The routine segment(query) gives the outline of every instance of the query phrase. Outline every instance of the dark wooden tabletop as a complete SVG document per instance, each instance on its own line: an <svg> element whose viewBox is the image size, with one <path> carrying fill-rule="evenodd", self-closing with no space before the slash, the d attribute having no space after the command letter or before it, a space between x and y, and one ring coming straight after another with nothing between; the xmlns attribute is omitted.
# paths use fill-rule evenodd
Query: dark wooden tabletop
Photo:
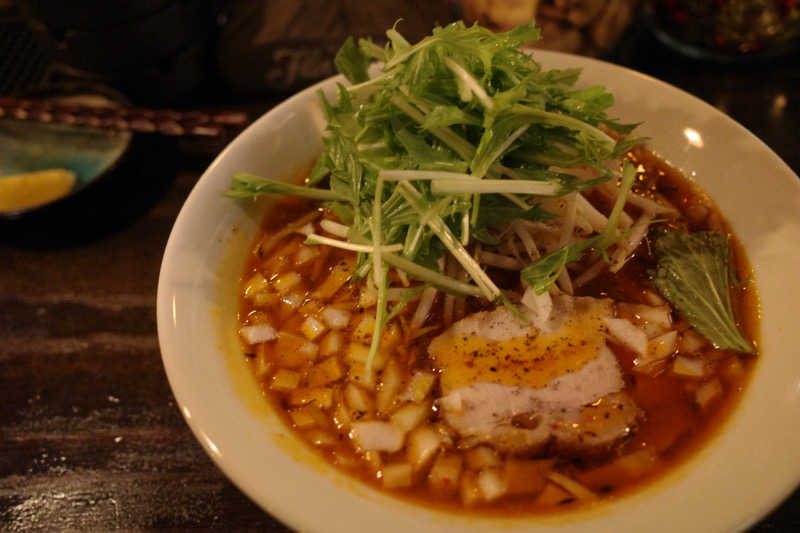
<svg viewBox="0 0 800 533"><path fill-rule="evenodd" d="M178 410L164 374L157 340L155 298L160 263L169 232L180 208L209 159L186 155L174 142L141 136L118 176L75 207L54 211L39 219L0 223L0 531L155 531L196 529L282 531L286 528L247 499L214 465L193 437ZM633 31L609 59L675 84L728 113L769 145L796 173L800 173L800 57L791 57L769 63L727 67L689 61L665 49L643 30ZM752 531L800 531L800 491L796 492ZM264 110L278 101L261 102Z"/></svg>

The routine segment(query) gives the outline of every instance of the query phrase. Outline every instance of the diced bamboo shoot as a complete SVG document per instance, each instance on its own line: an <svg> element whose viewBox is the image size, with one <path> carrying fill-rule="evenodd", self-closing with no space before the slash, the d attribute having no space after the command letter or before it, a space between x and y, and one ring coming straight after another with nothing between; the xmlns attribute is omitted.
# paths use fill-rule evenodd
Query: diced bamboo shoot
<svg viewBox="0 0 800 533"><path fill-rule="evenodd" d="M437 457L428 475L428 484L431 489L442 495L453 495L459 489L459 482L463 466L463 458L461 454L455 453L441 453Z"/></svg>
<svg viewBox="0 0 800 533"><path fill-rule="evenodd" d="M299 388L291 392L289 396L289 401L290 405L298 406L312 404L322 409L327 409L331 407L333 402L333 391L329 388Z"/></svg>
<svg viewBox="0 0 800 533"><path fill-rule="evenodd" d="M408 487L412 484L413 477L412 476L413 472L411 464L406 463L386 464L382 470L383 487L386 489L392 489Z"/></svg>
<svg viewBox="0 0 800 533"><path fill-rule="evenodd" d="M441 434L432 426L426 425L415 428L408 436L407 441L407 458L415 471L421 471L432 460L442 443Z"/></svg>
<svg viewBox="0 0 800 533"><path fill-rule="evenodd" d="M588 501L594 500L598 497L594 493L573 479L556 471L550 471L548 474L548 479L567 491L579 500Z"/></svg>
<svg viewBox="0 0 800 533"><path fill-rule="evenodd" d="M535 504L538 506L554 506L575 500L575 497L559 486L551 482L547 482L543 490L536 499Z"/></svg>
<svg viewBox="0 0 800 533"><path fill-rule="evenodd" d="M301 380L301 373L291 370L279 369L273 377L270 385L270 389L283 392L296 390Z"/></svg>
<svg viewBox="0 0 800 533"><path fill-rule="evenodd" d="M553 464L553 460L533 460L508 458L504 465L504 476L509 494L523 494L530 495L539 493L543 490L547 482L547 475Z"/></svg>

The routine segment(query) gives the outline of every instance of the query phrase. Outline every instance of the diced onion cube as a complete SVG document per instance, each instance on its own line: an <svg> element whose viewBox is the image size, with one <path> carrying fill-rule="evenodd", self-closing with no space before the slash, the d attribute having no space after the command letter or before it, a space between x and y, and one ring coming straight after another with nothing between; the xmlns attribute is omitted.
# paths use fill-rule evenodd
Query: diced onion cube
<svg viewBox="0 0 800 533"><path fill-rule="evenodd" d="M371 390L374 390L376 381L375 377L376 373L374 369L371 372L367 373L365 364L356 361L349 363L348 380L351 382Z"/></svg>
<svg viewBox="0 0 800 533"><path fill-rule="evenodd" d="M248 344L256 344L273 340L278 337L277 331L271 326L264 324L257 324L255 325L245 326L239 329L239 333Z"/></svg>
<svg viewBox="0 0 800 533"><path fill-rule="evenodd" d="M553 460L536 460L508 458L504 465L504 477L508 494L537 494L543 490L547 482L546 476L553 464Z"/></svg>
<svg viewBox="0 0 800 533"><path fill-rule="evenodd" d="M252 299L257 294L269 288L269 284L265 277L261 273L257 272L246 282L244 293L245 298Z"/></svg>
<svg viewBox="0 0 800 533"><path fill-rule="evenodd" d="M270 389L284 392L296 389L300 383L301 377L300 373L292 370L284 369L280 369L273 377L270 385Z"/></svg>
<svg viewBox="0 0 800 533"><path fill-rule="evenodd" d="M352 341L367 344L371 342L374 329L375 329L375 316L371 314L364 314L362 318L352 333Z"/></svg>
<svg viewBox="0 0 800 533"><path fill-rule="evenodd" d="M709 405L716 399L722 395L723 389L721 384L718 379L715 378L705 383L698 388L695 393L695 401L702 409Z"/></svg>
<svg viewBox="0 0 800 533"><path fill-rule="evenodd" d="M346 359L366 365L369 355L370 347L366 345L357 343L352 343L347 347ZM383 369L387 360L386 354L383 350L379 349L374 358L372 364L373 371Z"/></svg>
<svg viewBox="0 0 800 533"><path fill-rule="evenodd" d="M478 446L466 452L465 457L467 466L472 470L479 470L484 468L500 466L501 462L495 451L487 446Z"/></svg>
<svg viewBox="0 0 800 533"><path fill-rule="evenodd" d="M416 472L422 470L435 455L442 443L442 438L439 432L432 426L426 425L415 428L409 435L407 441L407 457Z"/></svg>
<svg viewBox="0 0 800 533"><path fill-rule="evenodd" d="M477 483L484 500L488 501L492 501L497 499L506 493L506 484L498 469L494 468L489 468L481 471L478 475Z"/></svg>
<svg viewBox="0 0 800 533"><path fill-rule="evenodd" d="M318 319L313 316L308 316L300 327L300 331L310 340L314 340L326 330L326 326Z"/></svg>
<svg viewBox="0 0 800 533"><path fill-rule="evenodd" d="M682 356L677 356L673 362L672 370L676 374L689 377L703 377L706 372L706 365L704 360L695 358L690 358Z"/></svg>
<svg viewBox="0 0 800 533"><path fill-rule="evenodd" d="M528 287L525 291L521 301L529 311L533 322L538 328L547 321L553 308L553 303L549 293L537 294L533 288Z"/></svg>
<svg viewBox="0 0 800 533"><path fill-rule="evenodd" d="M333 391L329 388L310 388L306 387L293 390L289 395L289 405L299 406L312 404L322 409L327 409L331 407L333 402Z"/></svg>
<svg viewBox="0 0 800 533"><path fill-rule="evenodd" d="M307 380L309 386L314 387L325 385L336 381L340 379L344 373L337 357L330 357L311 368L308 373Z"/></svg>
<svg viewBox="0 0 800 533"><path fill-rule="evenodd" d="M309 359L315 359L319 351L319 347L315 344L311 342L305 342L299 346L298 352Z"/></svg>
<svg viewBox="0 0 800 533"><path fill-rule="evenodd" d="M253 296L252 300L254 305L258 307L267 307L276 304L280 300L280 296L276 293L272 292L258 292Z"/></svg>
<svg viewBox="0 0 800 533"><path fill-rule="evenodd" d="M313 246L308 246L302 245L297 253L295 260L295 265L299 266L304 264L314 259L320 255L319 247Z"/></svg>
<svg viewBox="0 0 800 533"><path fill-rule="evenodd" d="M463 459L462 455L455 453L441 453L436 459L428 475L428 485L435 491L444 495L449 495L453 494L458 490L459 482L463 466Z"/></svg>
<svg viewBox="0 0 800 533"><path fill-rule="evenodd" d="M412 483L412 477L413 471L411 465L406 463L400 463L398 464L390 464L383 467L382 472L383 487L387 489L401 488L410 486Z"/></svg>
<svg viewBox="0 0 800 533"><path fill-rule="evenodd" d="M317 429L313 429L306 432L305 435L306 439L316 446L326 448L335 446L337 442L336 437L331 433Z"/></svg>
<svg viewBox="0 0 800 533"><path fill-rule="evenodd" d="M403 375L398 363L393 358L387 365L381 377L381 383L376 398L377 407L379 412L384 413L389 413L392 409L395 403L396 397L403 384Z"/></svg>
<svg viewBox="0 0 800 533"><path fill-rule="evenodd" d="M350 319L350 314L346 311L333 307L328 306L322 311L321 316L326 325L332 329L341 329L348 326Z"/></svg>
<svg viewBox="0 0 800 533"><path fill-rule="evenodd" d="M477 482L477 476L476 472L466 471L461 475L459 490L460 496L463 504L467 506L471 506L481 501L482 497L481 491Z"/></svg>
<svg viewBox="0 0 800 533"><path fill-rule="evenodd" d="M343 339L342 334L338 331L329 331L322 340L320 344L320 354L323 356L335 355L341 351L343 344Z"/></svg>
<svg viewBox="0 0 800 533"><path fill-rule="evenodd" d="M404 433L388 422L372 421L365 422L354 422L351 426L351 436L357 445L361 448L368 451L380 451L395 452L401 449L403 445L405 436Z"/></svg>
<svg viewBox="0 0 800 533"><path fill-rule="evenodd" d="M432 389L435 381L436 377L433 373L424 371L417 371L412 376L407 386L398 397L398 401L406 401L419 402L426 398Z"/></svg>
<svg viewBox="0 0 800 533"><path fill-rule="evenodd" d="M370 393L366 391L362 388L356 385L350 383L345 387L344 394L345 400L348 406L355 411L365 413L371 413L374 409L374 401Z"/></svg>
<svg viewBox="0 0 800 533"><path fill-rule="evenodd" d="M431 401L421 403L410 403L403 406L393 413L389 421L404 432L410 431L425 421L431 413Z"/></svg>
<svg viewBox="0 0 800 533"><path fill-rule="evenodd" d="M699 355L708 342L705 338L694 330L690 328L682 332L680 343L680 352L689 355Z"/></svg>
<svg viewBox="0 0 800 533"><path fill-rule="evenodd" d="M303 281L299 273L293 272L288 272L281 275L272 282L277 292L282 295L289 293L289 292Z"/></svg>
<svg viewBox="0 0 800 533"><path fill-rule="evenodd" d="M604 321L613 340L635 352L638 356L646 353L648 339L645 332L635 326L626 319L614 318L606 318Z"/></svg>
<svg viewBox="0 0 800 533"><path fill-rule="evenodd" d="M294 311L303 303L304 297L301 293L290 293L292 294L285 295L280 298L281 303L289 310Z"/></svg>

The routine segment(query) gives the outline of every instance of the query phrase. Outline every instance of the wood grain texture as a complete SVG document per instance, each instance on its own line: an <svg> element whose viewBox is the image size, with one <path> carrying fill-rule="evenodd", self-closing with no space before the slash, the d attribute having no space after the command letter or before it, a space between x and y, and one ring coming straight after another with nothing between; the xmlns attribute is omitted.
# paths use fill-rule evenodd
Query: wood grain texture
<svg viewBox="0 0 800 533"><path fill-rule="evenodd" d="M128 174L138 186L115 185L127 195L111 208L92 214L97 206L87 206L83 228L94 232L51 239L66 219L54 219L33 237L21 239L22 226L0 225L0 531L18 532L59 531L288 531L284 526L252 503L221 474L195 440L177 409L162 367L156 333L155 298L160 262L169 232L180 207L200 174L197 163L175 154L174 145L148 148L145 166ZM720 107L766 141L798 173L800 165L795 128L800 122L800 79L796 58L770 65L729 68L690 63L660 47L646 33L633 34L612 59L673 83ZM782 506L752 529L758 532L800 531L800 493L795 492ZM170 168L168 175L156 176L155 168Z"/></svg>

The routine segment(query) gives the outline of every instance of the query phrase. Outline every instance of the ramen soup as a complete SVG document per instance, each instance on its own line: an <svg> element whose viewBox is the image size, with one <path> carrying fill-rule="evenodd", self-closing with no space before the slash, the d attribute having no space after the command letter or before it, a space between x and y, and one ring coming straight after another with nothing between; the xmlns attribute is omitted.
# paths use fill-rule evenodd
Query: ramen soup
<svg viewBox="0 0 800 533"><path fill-rule="evenodd" d="M319 98L326 123L321 156L301 186L237 172L228 193L232 198L278 195L252 248L240 286L239 333L247 359L266 396L300 438L337 467L378 488L429 505L489 512L520 513L563 509L621 495L664 474L706 441L738 400L757 358L757 310L755 290L747 259L713 201L643 146L633 133L636 126L619 123L605 114L614 99L602 86L575 88L579 70L545 70L518 47L539 35L530 25L500 34L456 22L411 45L393 28L386 47L347 40L335 61L352 85L339 86L335 101ZM368 78L369 59L383 61L381 74Z"/></svg>
<svg viewBox="0 0 800 533"><path fill-rule="evenodd" d="M380 349L368 373L366 365L375 328L377 295L368 278L357 281L357 252L306 243L309 232L336 238L337 218L327 210L303 202L284 200L266 217L242 278L239 318L246 357L267 398L298 436L339 468L375 486L426 504L521 512L558 509L617 495L659 476L694 450L717 428L740 395L756 358L730 349L718 349L702 335L661 295L652 278L657 262L652 244L667 227L696 232L710 230L727 236L733 244L732 264L739 280L751 275L746 258L708 196L642 147L626 156L639 167L635 195L659 198L660 217L623 257L629 258L622 267L591 255L567 268L572 287L554 286L546 294L551 303L527 307L517 271L532 256L546 253L559 227L545 223L522 224L506 244L473 250L489 274L531 320L524 324L508 310L474 297L457 297L390 271L389 302L400 311L380 330ZM757 325L755 294L750 283L730 288L731 304L747 337L753 340ZM609 213L617 184L585 194L586 212ZM651 205L630 198L622 216L633 229ZM550 210L563 209L567 200L551 200ZM457 271L457 264L447 263L444 270ZM529 237L537 249L525 249Z"/></svg>

